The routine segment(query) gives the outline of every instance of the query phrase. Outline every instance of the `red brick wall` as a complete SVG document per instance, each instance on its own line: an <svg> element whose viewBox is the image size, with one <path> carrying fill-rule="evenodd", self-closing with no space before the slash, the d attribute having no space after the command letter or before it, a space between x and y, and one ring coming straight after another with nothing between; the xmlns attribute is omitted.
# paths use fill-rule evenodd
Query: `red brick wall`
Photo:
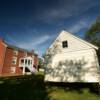
<svg viewBox="0 0 100 100"><path fill-rule="evenodd" d="M2 51L1 53L0 51L1 54L6 54L5 55L4 63L2 71L2 75L7 75L5 76L12 75L21 75L22 74L22 70L19 66L19 59L24 57L25 56L25 52L20 50L18 50L18 55L14 55L14 49L10 47L8 47L6 48L6 52L4 53L2 53L3 52L5 51L2 49L1 48L0 46L0 50L2 50ZM38 57L36 56L34 56L34 59L33 59L36 66L38 65ZM13 57L17 57L17 61L16 65L12 64ZM16 72L14 73L11 72L11 67L16 67ZM27 56L31 56L32 58L33 54L34 53L29 53L28 51ZM4 61L0 61L1 63ZM0 56L0 57L3 56L3 55Z"/></svg>
<svg viewBox="0 0 100 100"><path fill-rule="evenodd" d="M38 66L38 56L35 55L34 58L34 65L37 66Z"/></svg>
<svg viewBox="0 0 100 100"><path fill-rule="evenodd" d="M19 67L19 59L23 57L24 56L24 52L20 51L18 51L18 55L14 55L13 53L14 49L12 48L7 47L6 52L6 54L3 68L3 74L11 73L11 67L16 67L16 74L20 73L18 74L22 73L22 71ZM17 61L16 65L12 64L13 56L16 57L17 57Z"/></svg>
<svg viewBox="0 0 100 100"><path fill-rule="evenodd" d="M19 73L19 75L24 73L21 72L23 72L21 68L19 66L19 61L21 57L22 59L25 55L26 54L22 51L18 50L17 63L15 67L16 67L16 72L17 76Z"/></svg>
<svg viewBox="0 0 100 100"><path fill-rule="evenodd" d="M13 50L7 47L6 49L5 58L3 69L2 74L10 73L11 69L10 67L11 67L12 62Z"/></svg>
<svg viewBox="0 0 100 100"><path fill-rule="evenodd" d="M19 65L19 59L24 57L24 55L25 55L23 51L18 50L17 61L16 67L20 66Z"/></svg>
<svg viewBox="0 0 100 100"><path fill-rule="evenodd" d="M0 73L1 75L2 71L4 60L6 47L3 43L3 41L4 40L0 39Z"/></svg>

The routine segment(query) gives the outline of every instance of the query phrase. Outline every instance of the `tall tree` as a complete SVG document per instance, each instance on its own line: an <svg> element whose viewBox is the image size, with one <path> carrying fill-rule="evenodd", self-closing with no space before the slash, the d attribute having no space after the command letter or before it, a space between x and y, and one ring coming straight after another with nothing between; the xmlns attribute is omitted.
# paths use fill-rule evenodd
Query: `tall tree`
<svg viewBox="0 0 100 100"><path fill-rule="evenodd" d="M100 17L98 17L96 21L88 30L85 35L85 39L94 44L100 47Z"/></svg>
<svg viewBox="0 0 100 100"><path fill-rule="evenodd" d="M95 45L99 47L99 51L98 49L97 53L99 61L99 65L100 63L100 17L98 17L95 23L89 28L85 34L85 39Z"/></svg>

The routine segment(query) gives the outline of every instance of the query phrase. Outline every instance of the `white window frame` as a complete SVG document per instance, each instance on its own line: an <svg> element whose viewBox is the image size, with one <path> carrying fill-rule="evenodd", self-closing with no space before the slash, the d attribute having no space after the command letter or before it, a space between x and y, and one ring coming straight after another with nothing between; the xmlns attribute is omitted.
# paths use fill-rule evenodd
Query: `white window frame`
<svg viewBox="0 0 100 100"><path fill-rule="evenodd" d="M13 53L13 54L17 56L18 54L18 50L14 50Z"/></svg>
<svg viewBox="0 0 100 100"><path fill-rule="evenodd" d="M26 58L27 56L27 52L25 50L24 55Z"/></svg>
<svg viewBox="0 0 100 100"><path fill-rule="evenodd" d="M17 64L17 57L13 57L12 60L12 64L15 65Z"/></svg>
<svg viewBox="0 0 100 100"><path fill-rule="evenodd" d="M11 72L12 74L16 73L16 67L11 67Z"/></svg>
<svg viewBox="0 0 100 100"><path fill-rule="evenodd" d="M66 40L64 41L62 41L62 48L68 48L68 41Z"/></svg>

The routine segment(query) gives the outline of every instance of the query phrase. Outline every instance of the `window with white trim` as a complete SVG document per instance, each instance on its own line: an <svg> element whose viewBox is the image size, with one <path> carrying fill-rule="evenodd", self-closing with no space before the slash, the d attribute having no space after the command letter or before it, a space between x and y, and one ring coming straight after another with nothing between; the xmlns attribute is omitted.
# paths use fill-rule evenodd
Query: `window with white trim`
<svg viewBox="0 0 100 100"><path fill-rule="evenodd" d="M12 64L15 65L16 65L17 61L17 57L13 57L12 60Z"/></svg>
<svg viewBox="0 0 100 100"><path fill-rule="evenodd" d="M16 71L16 67L11 67L11 73L15 73Z"/></svg>
<svg viewBox="0 0 100 100"><path fill-rule="evenodd" d="M62 43L62 47L65 48L69 47L68 46L68 42L67 41L63 41Z"/></svg>
<svg viewBox="0 0 100 100"><path fill-rule="evenodd" d="M18 54L18 50L14 50L13 53L16 57Z"/></svg>
<svg viewBox="0 0 100 100"><path fill-rule="evenodd" d="M26 58L27 56L27 52L25 50L24 55Z"/></svg>

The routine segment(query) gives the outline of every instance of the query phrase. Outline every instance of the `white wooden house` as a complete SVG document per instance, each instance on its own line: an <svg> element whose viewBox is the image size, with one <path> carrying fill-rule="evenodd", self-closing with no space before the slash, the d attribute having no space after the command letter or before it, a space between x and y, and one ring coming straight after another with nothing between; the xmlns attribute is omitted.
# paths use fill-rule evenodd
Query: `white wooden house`
<svg viewBox="0 0 100 100"><path fill-rule="evenodd" d="M60 34L52 44L46 52L45 57L46 62L45 71L45 81L62 82L100 82L100 77L99 73L100 69L98 62L97 53L96 55L96 50L98 50L98 47L94 46L94 45L87 42L65 31L62 31Z"/></svg>

